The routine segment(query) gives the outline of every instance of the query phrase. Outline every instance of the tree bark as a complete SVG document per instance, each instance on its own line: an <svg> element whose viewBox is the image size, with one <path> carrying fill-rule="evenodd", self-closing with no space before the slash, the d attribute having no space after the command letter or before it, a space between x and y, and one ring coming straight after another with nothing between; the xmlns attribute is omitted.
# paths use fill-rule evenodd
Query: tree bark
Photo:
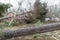
<svg viewBox="0 0 60 40"><path fill-rule="evenodd" d="M2 31L3 35L4 40L5 39L8 39L14 37L25 36L34 34L47 32L58 30L60 30L60 22L58 23L54 23L43 25L39 27L38 26L25 28L20 28L16 30L4 30Z"/></svg>
<svg viewBox="0 0 60 40"><path fill-rule="evenodd" d="M0 18L0 22L1 21L5 19L10 18L12 17L6 17L8 16Z"/></svg>

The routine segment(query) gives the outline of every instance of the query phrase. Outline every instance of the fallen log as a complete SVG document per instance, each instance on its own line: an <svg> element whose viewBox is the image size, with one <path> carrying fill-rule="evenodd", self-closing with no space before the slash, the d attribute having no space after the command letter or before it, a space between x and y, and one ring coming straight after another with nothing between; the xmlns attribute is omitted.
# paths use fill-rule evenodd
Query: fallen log
<svg viewBox="0 0 60 40"><path fill-rule="evenodd" d="M6 40L4 39L8 39L13 37L17 37L30 35L40 33L48 32L58 30L60 30L60 22L58 23L54 23L43 25L39 27L38 26L34 27L22 28L20 28L16 30L3 30L2 32L3 34L2 37L3 35L2 39Z"/></svg>
<svg viewBox="0 0 60 40"><path fill-rule="evenodd" d="M0 18L0 21L5 19L12 18L10 17L6 17L8 16Z"/></svg>
<svg viewBox="0 0 60 40"><path fill-rule="evenodd" d="M12 18L11 17L5 16L6 17L2 17L1 16L0 21L8 18ZM18 14L15 15L23 15L31 12L27 12L26 13Z"/></svg>

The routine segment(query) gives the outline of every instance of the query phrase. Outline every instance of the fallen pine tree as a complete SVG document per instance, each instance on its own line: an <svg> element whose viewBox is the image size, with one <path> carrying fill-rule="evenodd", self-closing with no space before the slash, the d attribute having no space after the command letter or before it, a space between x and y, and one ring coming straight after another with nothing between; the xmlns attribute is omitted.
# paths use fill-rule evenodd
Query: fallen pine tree
<svg viewBox="0 0 60 40"><path fill-rule="evenodd" d="M35 34L48 32L58 30L60 30L60 22L58 23L54 23L43 25L39 27L38 26L25 28L20 28L16 30L4 30L3 29L2 34L1 37L0 35L1 39L2 40L8 39L14 37L26 36Z"/></svg>
<svg viewBox="0 0 60 40"><path fill-rule="evenodd" d="M5 19L12 18L10 17L6 17L8 16L0 18L0 22L1 21Z"/></svg>

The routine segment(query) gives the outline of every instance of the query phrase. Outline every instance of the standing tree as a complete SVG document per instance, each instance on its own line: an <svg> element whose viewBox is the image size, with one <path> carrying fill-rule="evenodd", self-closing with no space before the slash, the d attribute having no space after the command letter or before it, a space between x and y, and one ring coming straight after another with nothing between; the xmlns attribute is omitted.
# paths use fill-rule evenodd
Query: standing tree
<svg viewBox="0 0 60 40"><path fill-rule="evenodd" d="M39 19L43 22L45 18L48 11L46 8L47 8L47 4L45 2L43 3L40 2L40 0L36 0L34 6L35 11L37 18L38 19Z"/></svg>

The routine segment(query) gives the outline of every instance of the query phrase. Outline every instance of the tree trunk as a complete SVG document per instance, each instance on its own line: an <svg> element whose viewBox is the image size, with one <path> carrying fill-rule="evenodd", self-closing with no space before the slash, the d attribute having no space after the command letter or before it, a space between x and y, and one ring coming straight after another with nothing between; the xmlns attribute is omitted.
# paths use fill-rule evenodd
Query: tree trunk
<svg viewBox="0 0 60 40"><path fill-rule="evenodd" d="M8 16L0 18L0 22L1 21L5 19L12 18L10 17L6 17Z"/></svg>
<svg viewBox="0 0 60 40"><path fill-rule="evenodd" d="M60 30L60 21L59 23L55 23L43 25L39 27L38 26L25 28L21 28L16 30L4 30L2 31L3 35L2 34L3 38L1 39L8 39L14 37L25 36L34 34L39 33L50 32L51 31Z"/></svg>

